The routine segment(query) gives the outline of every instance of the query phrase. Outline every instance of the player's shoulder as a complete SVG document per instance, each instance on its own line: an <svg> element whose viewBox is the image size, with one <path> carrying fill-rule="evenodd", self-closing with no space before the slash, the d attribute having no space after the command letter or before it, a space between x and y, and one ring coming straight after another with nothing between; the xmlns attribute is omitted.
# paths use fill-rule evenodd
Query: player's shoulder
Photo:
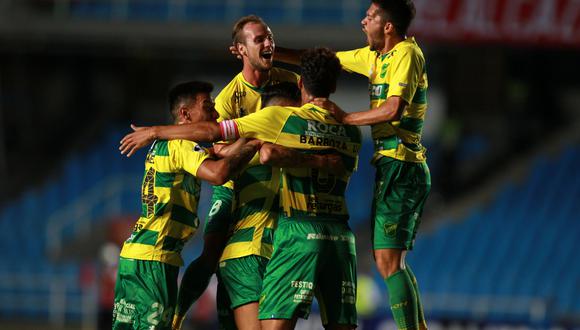
<svg viewBox="0 0 580 330"><path fill-rule="evenodd" d="M271 114L279 116L289 115L297 109L300 109L296 107L280 106L267 106L269 107L265 107L258 111L257 112L264 116L267 115L271 115Z"/></svg>
<svg viewBox="0 0 580 330"><path fill-rule="evenodd" d="M299 78L298 74L292 71L285 69L277 67L273 67L270 72L271 72L271 78L276 79L274 80L284 81L297 82Z"/></svg>
<svg viewBox="0 0 580 330"><path fill-rule="evenodd" d="M178 153L194 152L207 153L207 149L201 144L193 141L177 139L175 140L171 140L167 141L168 143L168 148L169 152L180 152Z"/></svg>
<svg viewBox="0 0 580 330"><path fill-rule="evenodd" d="M234 93L235 92L241 89L244 89L243 77L241 72L240 72L226 85L222 89L216 97L216 101L218 99L230 99Z"/></svg>
<svg viewBox="0 0 580 330"><path fill-rule="evenodd" d="M400 43L397 48L397 53L402 55L403 54L411 55L412 56L416 57L423 58L423 53L421 49L417 43L416 43L415 39L411 37Z"/></svg>

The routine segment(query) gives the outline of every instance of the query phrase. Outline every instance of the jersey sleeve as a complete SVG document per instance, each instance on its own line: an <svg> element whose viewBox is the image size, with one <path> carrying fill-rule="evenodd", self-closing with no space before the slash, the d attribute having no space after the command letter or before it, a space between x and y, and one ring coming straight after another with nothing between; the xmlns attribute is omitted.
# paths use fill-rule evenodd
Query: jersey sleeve
<svg viewBox="0 0 580 330"><path fill-rule="evenodd" d="M336 55L340 61L341 65L343 69L349 72L354 72L369 77L371 69L371 62L370 58L371 54L370 48L368 46L363 48L347 51L340 51L336 53Z"/></svg>
<svg viewBox="0 0 580 330"><path fill-rule="evenodd" d="M171 140L169 143L169 151L176 168L180 168L197 177L197 172L202 163L210 157L208 150L202 147L195 142L183 140Z"/></svg>
<svg viewBox="0 0 580 330"><path fill-rule="evenodd" d="M271 107L267 107L257 112L244 117L225 121L220 124L222 132L222 138L225 140L233 140L240 137L249 138L255 138L267 142L275 143L284 127L287 119L292 112L288 108L282 107L275 106Z"/></svg>
<svg viewBox="0 0 580 330"><path fill-rule="evenodd" d="M417 89L425 65L423 57L412 48L408 47L400 50L396 53L396 58L391 65L391 78L387 98L393 96L399 96L409 104L410 104Z"/></svg>

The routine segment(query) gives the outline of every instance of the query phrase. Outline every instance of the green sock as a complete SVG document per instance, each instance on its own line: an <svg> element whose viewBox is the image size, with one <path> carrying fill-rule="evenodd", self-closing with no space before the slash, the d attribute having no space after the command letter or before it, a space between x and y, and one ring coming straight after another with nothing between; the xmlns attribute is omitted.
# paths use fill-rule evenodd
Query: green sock
<svg viewBox="0 0 580 330"><path fill-rule="evenodd" d="M412 282L414 290L416 296L417 306L418 317L419 329L424 330L428 329L427 328L426 320L425 319L422 305L418 288L417 280L408 264L406 266L406 271Z"/></svg>
<svg viewBox="0 0 580 330"><path fill-rule="evenodd" d="M214 272L213 268L208 266L201 257L199 257L190 263L184 273L179 289L175 314L180 315L184 315L191 306L203 293L209 284L211 277Z"/></svg>
<svg viewBox="0 0 580 330"><path fill-rule="evenodd" d="M393 316L399 330L403 330L418 329L417 297L413 288L413 284L407 272L403 270L400 270L385 279L389 295L389 302Z"/></svg>

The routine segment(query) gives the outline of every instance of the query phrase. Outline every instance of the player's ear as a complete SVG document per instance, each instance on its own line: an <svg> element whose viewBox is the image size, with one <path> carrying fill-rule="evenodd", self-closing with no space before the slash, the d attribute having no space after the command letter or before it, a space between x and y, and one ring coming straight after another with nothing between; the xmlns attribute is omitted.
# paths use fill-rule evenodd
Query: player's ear
<svg viewBox="0 0 580 330"><path fill-rule="evenodd" d="M178 114L180 118L185 121L189 121L191 120L191 116L189 111L187 107L183 106L181 106L178 111Z"/></svg>
<svg viewBox="0 0 580 330"><path fill-rule="evenodd" d="M300 76L297 83L298 88L301 90L302 90L303 86L302 78Z"/></svg>
<svg viewBox="0 0 580 330"><path fill-rule="evenodd" d="M391 22L387 21L384 26L384 33L387 34L391 34L395 32L394 30L394 26Z"/></svg>
<svg viewBox="0 0 580 330"><path fill-rule="evenodd" d="M248 56L247 49L247 47L242 43L237 43L236 46L237 49L239 54L243 56Z"/></svg>

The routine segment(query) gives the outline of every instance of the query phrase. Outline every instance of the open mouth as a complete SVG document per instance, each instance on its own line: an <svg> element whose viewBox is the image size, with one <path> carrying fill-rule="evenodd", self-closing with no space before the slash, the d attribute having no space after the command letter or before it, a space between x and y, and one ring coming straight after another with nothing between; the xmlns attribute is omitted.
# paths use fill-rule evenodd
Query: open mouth
<svg viewBox="0 0 580 330"><path fill-rule="evenodd" d="M261 57L267 60L271 60L272 59L272 55L273 55L272 51L265 51L261 53Z"/></svg>

